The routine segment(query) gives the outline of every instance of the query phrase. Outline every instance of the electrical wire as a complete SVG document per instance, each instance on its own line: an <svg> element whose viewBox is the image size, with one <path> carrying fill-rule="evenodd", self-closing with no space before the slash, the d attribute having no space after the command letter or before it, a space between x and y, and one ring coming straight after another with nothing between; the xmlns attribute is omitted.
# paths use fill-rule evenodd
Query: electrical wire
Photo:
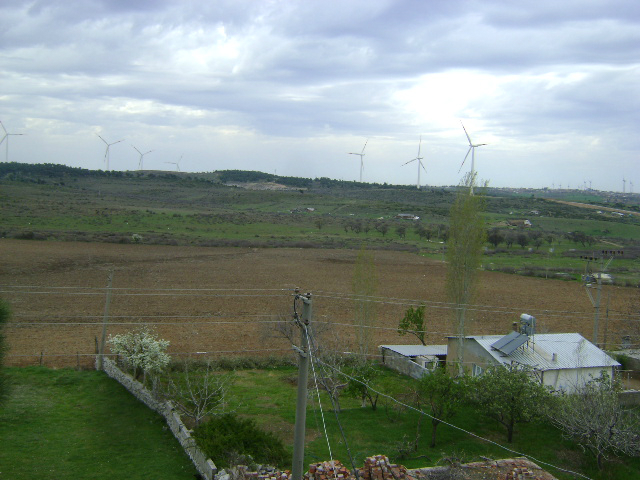
<svg viewBox="0 0 640 480"><path fill-rule="evenodd" d="M517 315L523 308L475 304L458 305L454 303L429 300L420 300L392 297L372 296L335 292L320 291L314 294L317 298L357 301L364 301L389 305L410 306L424 305L429 308L440 309L457 309L464 308L471 311L499 314ZM290 292L290 289L169 289L130 288L112 288L119 296L169 296L171 292L236 292L240 291L247 292ZM106 289L94 287L61 287L0 285L0 288L33 288L55 290L95 290L95 292L72 292L67 294L82 295L104 295ZM568 315L577 315L581 318L591 313L578 311L533 308L529 311L547 316L561 316L566 319ZM177 297L185 296L220 297L257 297L273 298L274 295L237 294L211 295L196 293L198 294L176 294ZM39 291L22 291L0 290L1 293L42 294L53 295L57 292ZM613 316L610 314L609 318L614 319L622 315L624 320L635 316L640 322L640 314L630 314L621 312ZM153 292L151 293L126 293L130 291L143 292Z"/></svg>
<svg viewBox="0 0 640 480"><path fill-rule="evenodd" d="M508 452L531 459L536 462L563 472L579 476L587 480L594 480L577 472L572 471L538 459L532 456L516 451L494 441L457 426L446 421L433 416L415 407L406 404L389 395L383 393L375 389L361 381L343 372L337 368L318 359L319 363L323 364L329 368L334 370L348 379L362 384L375 393L389 399L397 404L426 416L448 426L480 440L494 445Z"/></svg>

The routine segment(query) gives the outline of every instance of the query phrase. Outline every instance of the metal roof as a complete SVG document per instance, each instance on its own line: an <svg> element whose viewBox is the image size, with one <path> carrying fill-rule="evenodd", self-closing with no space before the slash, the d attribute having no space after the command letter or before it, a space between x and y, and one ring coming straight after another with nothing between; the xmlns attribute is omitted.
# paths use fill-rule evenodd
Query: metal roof
<svg viewBox="0 0 640 480"><path fill-rule="evenodd" d="M466 338L475 340L480 345L497 361L504 364L515 362L533 367L542 370L550 370L584 368L620 366L620 364L596 346L577 333L565 333L563 334L538 334L530 337L530 341L507 355L491 347L504 336L499 335L479 336L470 336Z"/></svg>
<svg viewBox="0 0 640 480"><path fill-rule="evenodd" d="M414 357L428 355L447 355L447 345L430 345L426 346L420 345L381 345L380 348L384 348L392 351L407 357Z"/></svg>

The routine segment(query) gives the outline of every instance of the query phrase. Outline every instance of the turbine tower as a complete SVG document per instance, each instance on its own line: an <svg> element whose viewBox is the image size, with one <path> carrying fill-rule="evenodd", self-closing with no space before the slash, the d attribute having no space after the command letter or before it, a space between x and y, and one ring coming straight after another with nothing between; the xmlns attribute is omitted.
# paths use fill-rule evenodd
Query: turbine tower
<svg viewBox="0 0 640 480"><path fill-rule="evenodd" d="M418 152L417 156L413 159L403 164L403 166L413 162L417 160L418 166L417 187L419 190L420 188L420 169L422 168L425 172L426 174L426 169L423 164L422 161L423 157L420 156L421 146L421 135L420 138Z"/></svg>
<svg viewBox="0 0 640 480"><path fill-rule="evenodd" d="M2 142L6 142L6 162L9 162L9 137L12 136L21 136L25 134L19 133L9 133L4 126L0 120L0 126L1 126L4 133L3 137L0 140L0 144L1 146Z"/></svg>
<svg viewBox="0 0 640 480"><path fill-rule="evenodd" d="M362 182L363 171L364 167L363 161L364 153L368 140L368 138L365 142L365 143L361 152L359 153L352 152L348 152L348 154L351 154L360 156L361 161L360 172L360 182Z"/></svg>
<svg viewBox="0 0 640 480"><path fill-rule="evenodd" d="M147 154L153 152L153 150L148 151L144 153L140 152L136 147L132 145L132 146L140 155L139 161L139 165L138 169L141 170L143 170L143 157Z"/></svg>
<svg viewBox="0 0 640 480"><path fill-rule="evenodd" d="M469 143L469 148L462 163L458 173L459 173L467 158L470 152L472 156L471 163L471 181L470 192L473 196L473 183L475 179L476 172L475 171L475 148L486 145L488 145L484 143L478 144L473 144L473 143L464 126L461 121L461 124Z"/></svg>
<svg viewBox="0 0 640 480"><path fill-rule="evenodd" d="M105 143L106 147L104 158L104 160L106 163L106 170L109 171L110 150L110 146L121 142L125 140L123 139L122 139L112 143L108 143L105 139L98 134L95 134Z"/></svg>

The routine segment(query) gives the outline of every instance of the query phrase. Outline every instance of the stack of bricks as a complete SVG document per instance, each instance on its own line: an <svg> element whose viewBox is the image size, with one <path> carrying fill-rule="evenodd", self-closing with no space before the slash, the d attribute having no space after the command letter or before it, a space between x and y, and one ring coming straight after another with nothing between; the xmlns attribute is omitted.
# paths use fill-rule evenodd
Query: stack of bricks
<svg viewBox="0 0 640 480"><path fill-rule="evenodd" d="M289 470L281 471L270 468L259 469L261 471L249 471L247 466L239 465L231 470L233 470L232 478L248 480L290 480L291 473Z"/></svg>
<svg viewBox="0 0 640 480"><path fill-rule="evenodd" d="M388 458L383 455L378 455L376 456L368 457L365 461L363 469L359 470L359 476L361 480L416 480L412 476L407 473L407 470L404 466L390 463Z"/></svg>
<svg viewBox="0 0 640 480"><path fill-rule="evenodd" d="M416 480L408 474L406 468L401 465L391 464L386 456L382 455L378 455L366 458L363 468L358 470L358 474L359 480ZM327 461L322 463L310 464L308 473L305 476L305 480L355 480L356 478L340 461Z"/></svg>
<svg viewBox="0 0 640 480"><path fill-rule="evenodd" d="M353 479L350 472L340 461L324 461L326 462L317 463L309 465L309 471L304 476L305 480L332 480L337 479L342 480Z"/></svg>
<svg viewBox="0 0 640 480"><path fill-rule="evenodd" d="M535 479L535 474L525 467L515 467L512 471L507 473L505 480L531 480Z"/></svg>

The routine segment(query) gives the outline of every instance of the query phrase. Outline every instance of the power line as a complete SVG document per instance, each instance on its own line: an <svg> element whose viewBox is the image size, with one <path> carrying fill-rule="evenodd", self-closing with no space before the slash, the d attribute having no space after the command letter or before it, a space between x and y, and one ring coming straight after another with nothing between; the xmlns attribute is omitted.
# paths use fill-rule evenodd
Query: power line
<svg viewBox="0 0 640 480"><path fill-rule="evenodd" d="M592 480L591 478L584 475L552 464L509 448L503 445L465 429L457 426L446 421L435 417L424 411L415 407L406 404L389 395L382 393L364 382L343 372L337 368L320 360L316 360L320 363L335 371L352 381L360 383L375 393L389 399L394 402L404 407L417 412L457 430L483 441L494 445L508 452L531 459L536 462L569 474L577 475L588 480Z"/></svg>
<svg viewBox="0 0 640 480"><path fill-rule="evenodd" d="M470 311L515 315L521 312L522 308L475 304L469 304L459 305L454 303L430 300L421 300L391 297L359 295L339 292L320 292L316 296L322 298L354 301L359 300L390 305L409 306L424 305L429 308L444 309L456 309L465 308ZM224 289L220 288L196 289L157 289L129 287L112 288L123 293L117 293L121 296L169 296L171 292L283 292L291 292L291 289ZM0 288L34 288L54 290L76 290L69 294L80 295L105 295L105 289L97 287L52 287L27 285L23 286L0 285ZM590 312L533 308L529 311L548 316L557 316L562 315L565 319L567 314L583 316L592 314ZM273 298L275 295L255 294L219 294L211 295L199 293L195 294L176 294L175 296L231 297L256 297ZM0 290L0 293L34 294L53 295L57 292L43 291L24 291ZM629 314L621 311L619 314L625 319L636 316L640 322L640 314ZM126 293L131 291L138 292L153 292L151 293ZM93 290L87 292L77 290ZM609 316L610 320L617 318Z"/></svg>

